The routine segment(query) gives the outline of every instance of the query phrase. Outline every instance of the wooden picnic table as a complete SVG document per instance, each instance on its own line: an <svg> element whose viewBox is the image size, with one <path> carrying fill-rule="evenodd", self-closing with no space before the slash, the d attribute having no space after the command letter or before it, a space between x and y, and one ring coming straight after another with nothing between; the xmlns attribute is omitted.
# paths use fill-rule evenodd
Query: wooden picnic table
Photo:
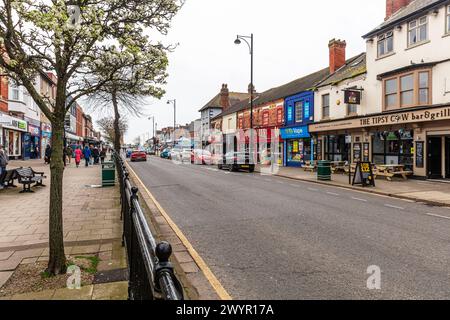
<svg viewBox="0 0 450 320"><path fill-rule="evenodd" d="M331 167L332 173L339 173L339 172L343 173L345 172L345 168L346 162L344 161L332 161L331 163Z"/></svg>
<svg viewBox="0 0 450 320"><path fill-rule="evenodd" d="M386 177L387 180L392 181L393 176L399 176L403 178L405 180L407 180L407 177L413 174L413 172L408 170L405 170L405 165L389 165L383 164L385 165L376 165L376 171L375 175L378 176L382 176Z"/></svg>

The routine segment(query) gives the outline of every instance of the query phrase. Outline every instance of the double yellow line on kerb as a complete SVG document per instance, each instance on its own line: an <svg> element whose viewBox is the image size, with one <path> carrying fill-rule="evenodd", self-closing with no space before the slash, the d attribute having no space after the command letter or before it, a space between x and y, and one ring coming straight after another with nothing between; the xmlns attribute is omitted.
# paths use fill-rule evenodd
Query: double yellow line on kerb
<svg viewBox="0 0 450 320"><path fill-rule="evenodd" d="M225 300L232 300L231 296L228 293L216 277L203 259L193 247L187 238L162 207L153 195L144 184L142 181L128 163L126 163L128 169L132 172L134 176L139 182L142 186L148 195L152 200L166 221L178 237L183 244L187 249L190 254L211 285L218 295L220 299Z"/></svg>

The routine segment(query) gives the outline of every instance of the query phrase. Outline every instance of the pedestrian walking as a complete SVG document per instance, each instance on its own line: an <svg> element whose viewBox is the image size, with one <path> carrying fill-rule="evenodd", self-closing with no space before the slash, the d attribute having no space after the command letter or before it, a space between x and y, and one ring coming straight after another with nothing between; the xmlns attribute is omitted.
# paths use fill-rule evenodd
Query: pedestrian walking
<svg viewBox="0 0 450 320"><path fill-rule="evenodd" d="M47 145L45 151L45 162L46 164L50 164L51 160L52 149L50 145Z"/></svg>
<svg viewBox="0 0 450 320"><path fill-rule="evenodd" d="M71 161L73 153L73 148L72 150L71 146L67 146L65 151L67 159L68 159L68 163L71 164Z"/></svg>
<svg viewBox="0 0 450 320"><path fill-rule="evenodd" d="M102 148L101 152L100 153L101 164L103 164L105 160L106 154L107 152L105 148Z"/></svg>
<svg viewBox="0 0 450 320"><path fill-rule="evenodd" d="M88 167L90 162L91 156L91 152L90 148L86 145L83 151L83 155L85 160L85 166Z"/></svg>
<svg viewBox="0 0 450 320"><path fill-rule="evenodd" d="M75 151L75 163L77 168L79 167L83 153L80 146L79 145Z"/></svg>
<svg viewBox="0 0 450 320"><path fill-rule="evenodd" d="M6 152L5 151L3 145L0 144L0 190L4 188L4 180L6 176L6 168L8 164Z"/></svg>
<svg viewBox="0 0 450 320"><path fill-rule="evenodd" d="M98 165L99 161L99 155L100 157L99 149L96 147L94 147L93 150L93 154L94 164L97 165Z"/></svg>

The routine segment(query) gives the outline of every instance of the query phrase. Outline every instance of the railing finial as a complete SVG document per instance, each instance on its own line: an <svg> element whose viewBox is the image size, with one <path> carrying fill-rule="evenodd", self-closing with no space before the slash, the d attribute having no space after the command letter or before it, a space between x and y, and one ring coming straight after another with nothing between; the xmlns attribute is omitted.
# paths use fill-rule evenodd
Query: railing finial
<svg viewBox="0 0 450 320"><path fill-rule="evenodd" d="M172 249L171 245L167 242L163 241L158 244L155 249L155 253L160 263L164 263L168 262L170 257L172 253Z"/></svg>

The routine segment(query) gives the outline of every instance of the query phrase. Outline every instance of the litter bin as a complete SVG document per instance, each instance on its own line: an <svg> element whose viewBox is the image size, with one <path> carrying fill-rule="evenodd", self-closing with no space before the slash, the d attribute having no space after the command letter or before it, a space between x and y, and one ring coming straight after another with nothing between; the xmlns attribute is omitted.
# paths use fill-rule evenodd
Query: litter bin
<svg viewBox="0 0 450 320"><path fill-rule="evenodd" d="M114 162L104 162L102 165L102 187L114 186L115 184L115 166Z"/></svg>
<svg viewBox="0 0 450 320"><path fill-rule="evenodd" d="M318 177L317 175L318 180L325 181L331 181L331 163L330 161L322 160L318 162Z"/></svg>

